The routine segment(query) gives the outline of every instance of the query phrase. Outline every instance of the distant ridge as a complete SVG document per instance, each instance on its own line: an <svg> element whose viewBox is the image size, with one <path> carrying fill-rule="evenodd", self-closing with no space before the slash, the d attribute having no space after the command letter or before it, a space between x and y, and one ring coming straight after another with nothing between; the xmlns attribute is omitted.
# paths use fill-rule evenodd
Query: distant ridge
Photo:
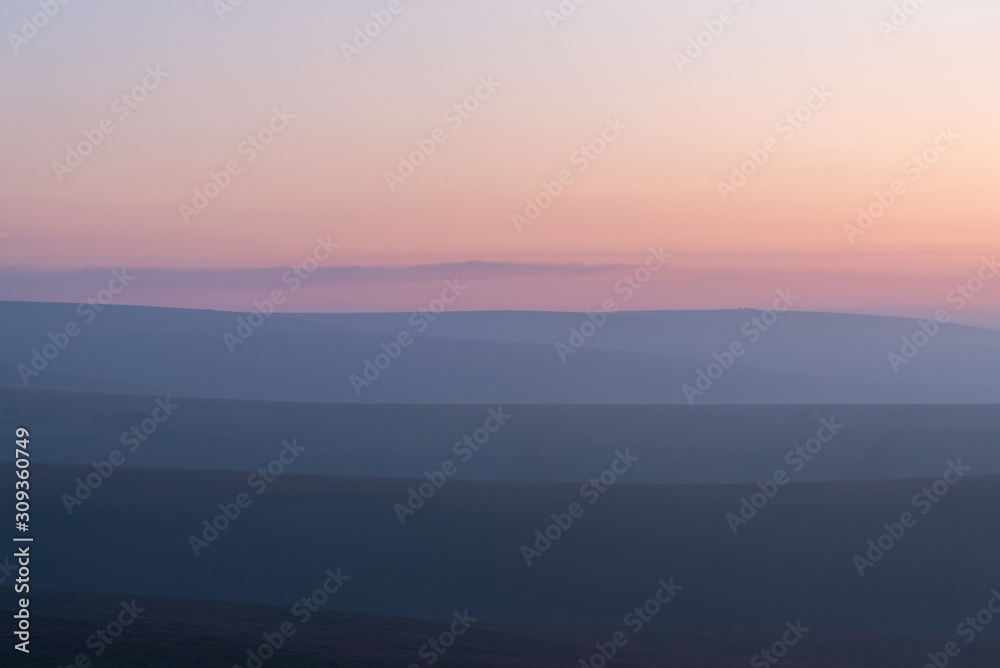
<svg viewBox="0 0 1000 668"><path fill-rule="evenodd" d="M600 403L605 404L772 403L1000 403L1000 385L994 381L1000 365L1000 332L961 325L929 323L907 318L788 311L763 318L760 311L648 311L599 314L512 311L397 314L238 314L215 311L110 305L99 312L69 304L0 301L0 386L29 388L311 402L416 403ZM78 334L70 339L64 330L75 322Z"/></svg>

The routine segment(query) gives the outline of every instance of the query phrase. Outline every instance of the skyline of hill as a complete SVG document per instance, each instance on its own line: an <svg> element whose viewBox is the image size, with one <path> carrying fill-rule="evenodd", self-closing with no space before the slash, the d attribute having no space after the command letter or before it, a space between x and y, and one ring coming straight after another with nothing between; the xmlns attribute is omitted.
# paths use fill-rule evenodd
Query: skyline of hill
<svg viewBox="0 0 1000 668"><path fill-rule="evenodd" d="M99 313L66 304L0 302L0 387L284 401L347 403L781 404L802 403L1000 403L1000 389L991 370L1000 360L1000 331L905 318L800 312L720 311L623 312L599 315L546 312L459 312L439 314L258 314L251 326L248 314L111 305Z"/></svg>

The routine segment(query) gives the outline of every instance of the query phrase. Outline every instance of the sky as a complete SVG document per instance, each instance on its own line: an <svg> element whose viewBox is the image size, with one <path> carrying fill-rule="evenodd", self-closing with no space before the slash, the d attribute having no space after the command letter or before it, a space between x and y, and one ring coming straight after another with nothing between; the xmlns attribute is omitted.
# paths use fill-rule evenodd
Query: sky
<svg viewBox="0 0 1000 668"><path fill-rule="evenodd" d="M797 0L588 0L580 4L555 0L346 0L340 1L184 0L162 3L10 1L0 6L0 82L5 99L0 111L0 300L81 301L107 283L114 268L130 268L137 277L117 302L250 311L253 300L282 285L283 268L310 263L320 238L335 246L285 308L296 311L412 311L433 298L448 275L471 283L455 309L593 309L657 247L673 255L625 308L759 308L779 289L802 291L801 309L928 316L1000 249L995 165L1000 151L1000 4L986 0L808 3ZM985 285L958 318L1000 328L1000 281Z"/></svg>

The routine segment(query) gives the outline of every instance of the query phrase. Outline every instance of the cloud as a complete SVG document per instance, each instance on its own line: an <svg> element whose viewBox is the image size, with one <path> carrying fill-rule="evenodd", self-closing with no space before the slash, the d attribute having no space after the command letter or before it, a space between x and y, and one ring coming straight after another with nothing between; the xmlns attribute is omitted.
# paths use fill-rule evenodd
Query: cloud
<svg viewBox="0 0 1000 668"><path fill-rule="evenodd" d="M345 266L319 267L310 276L309 285L325 286L373 284L399 284L452 279L459 276L465 279L568 278L606 274L627 267L619 264L550 264L468 261L396 267L392 266ZM161 268L143 269L129 268L130 272L137 275L136 288L141 291L216 290L254 290L267 291L282 285L281 278L292 268L286 267L219 269L173 269ZM34 301L75 301L103 286L114 268L93 268L74 270L49 270L19 266L0 268L0 299Z"/></svg>

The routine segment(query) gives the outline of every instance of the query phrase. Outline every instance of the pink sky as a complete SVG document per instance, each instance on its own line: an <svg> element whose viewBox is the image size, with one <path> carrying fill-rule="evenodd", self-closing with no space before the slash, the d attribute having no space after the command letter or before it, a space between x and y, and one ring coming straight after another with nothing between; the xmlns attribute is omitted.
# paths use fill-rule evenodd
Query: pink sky
<svg viewBox="0 0 1000 668"><path fill-rule="evenodd" d="M778 287L801 286L808 309L920 314L940 305L951 284L974 273L980 257L1000 251L994 164L1000 147L1000 83L995 2L929 3L886 39L877 27L892 5L851 0L831 6L783 0L701 3L643 0L587 3L553 30L544 14L558 2L461 3L456 0L404 1L402 10L349 64L339 47L386 2L246 3L220 21L209 3L185 0L156 8L108 1L66 6L29 42L2 55L0 72L9 102L3 105L0 174L0 299L75 300L71 287L33 272L86 268L233 269L291 266L311 252L316 236L329 236L341 246L327 266L397 267L478 261L542 265L632 265L655 243L675 253L674 265L634 301L634 308L708 308L754 306ZM585 309L615 282L614 274L521 270L483 277L459 308ZM346 286L335 282L302 290L301 310L411 310L433 293L435 281L387 274L384 279ZM137 287L125 302L240 309L257 287L218 283L197 290L182 281ZM726 8L733 22L681 73L673 56ZM203 212L186 222L179 209L232 160L240 170ZM79 167L58 175L52 165L107 117L115 126ZM392 191L384 174L437 130L446 140ZM566 169L569 183L541 216L518 232L511 219ZM844 229L898 179L903 189L883 216L851 243ZM723 202L718 186L739 163L772 147L757 173ZM267 128L277 107L294 116L251 161L243 141ZM167 72L122 119L113 101L148 79L148 66ZM985 289L968 311L987 323L1000 303L1000 286ZM11 2L0 11L0 26L16 31L35 5ZM957 135L924 171L907 162L931 149L941 130ZM617 118L619 131L593 161L578 152ZM810 101L814 108L795 127L777 122ZM447 111L478 91L477 108L461 117ZM821 102L812 92L818 86L831 93Z"/></svg>

